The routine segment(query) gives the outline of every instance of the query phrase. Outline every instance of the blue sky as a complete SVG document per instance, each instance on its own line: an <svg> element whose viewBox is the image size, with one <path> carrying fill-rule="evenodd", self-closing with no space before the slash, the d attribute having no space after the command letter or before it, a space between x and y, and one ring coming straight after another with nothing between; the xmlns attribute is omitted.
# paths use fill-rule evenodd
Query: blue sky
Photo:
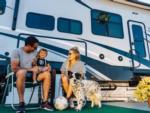
<svg viewBox="0 0 150 113"><path fill-rule="evenodd" d="M146 3L149 3L150 5L150 0L139 0L137 1L141 1Z"/></svg>

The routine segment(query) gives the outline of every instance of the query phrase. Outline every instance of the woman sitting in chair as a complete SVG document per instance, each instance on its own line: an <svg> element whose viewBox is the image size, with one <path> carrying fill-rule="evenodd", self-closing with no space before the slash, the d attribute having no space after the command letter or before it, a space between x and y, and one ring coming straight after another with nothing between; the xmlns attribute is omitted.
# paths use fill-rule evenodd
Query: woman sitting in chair
<svg viewBox="0 0 150 113"><path fill-rule="evenodd" d="M81 78L84 78L85 72L85 67L83 62L81 61L80 60L80 55L79 51L77 47L74 47L69 50L69 51L67 60L64 62L61 68L61 73L62 85L64 90L66 94L66 98L69 99L72 94L72 87L69 83L69 79L68 72L76 73L80 73L81 74Z"/></svg>

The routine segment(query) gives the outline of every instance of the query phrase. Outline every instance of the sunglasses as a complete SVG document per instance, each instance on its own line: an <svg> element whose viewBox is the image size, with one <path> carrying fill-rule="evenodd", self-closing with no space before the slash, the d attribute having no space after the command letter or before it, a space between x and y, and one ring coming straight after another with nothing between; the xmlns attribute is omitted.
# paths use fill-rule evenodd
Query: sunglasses
<svg viewBox="0 0 150 113"><path fill-rule="evenodd" d="M68 55L72 55L74 53L70 53L69 51Z"/></svg>

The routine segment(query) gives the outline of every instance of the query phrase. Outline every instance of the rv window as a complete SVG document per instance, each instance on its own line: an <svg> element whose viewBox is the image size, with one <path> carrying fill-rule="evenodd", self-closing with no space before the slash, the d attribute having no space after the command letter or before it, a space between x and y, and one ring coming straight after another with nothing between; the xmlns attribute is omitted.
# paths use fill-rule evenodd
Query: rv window
<svg viewBox="0 0 150 113"><path fill-rule="evenodd" d="M124 37L123 30L122 19L120 15L115 14L107 12L96 10L91 10L91 17L92 29L92 33L97 35L108 36L106 37L122 38Z"/></svg>
<svg viewBox="0 0 150 113"><path fill-rule="evenodd" d="M31 13L31 12L27 14L26 21L26 26L30 28L40 29L45 30L53 30L54 28L54 26L55 20L53 16L40 14L35 13Z"/></svg>
<svg viewBox="0 0 150 113"><path fill-rule="evenodd" d="M6 0L0 0L0 15L4 14L6 6Z"/></svg>
<svg viewBox="0 0 150 113"><path fill-rule="evenodd" d="M57 27L58 31L67 33L78 34L82 34L82 23L79 21L70 19L62 18L58 18L58 23Z"/></svg>
<svg viewBox="0 0 150 113"><path fill-rule="evenodd" d="M144 38L143 30L141 26L137 25L132 25L132 29L134 41L135 49L136 54L140 56L141 57L145 57L146 55L145 49Z"/></svg>

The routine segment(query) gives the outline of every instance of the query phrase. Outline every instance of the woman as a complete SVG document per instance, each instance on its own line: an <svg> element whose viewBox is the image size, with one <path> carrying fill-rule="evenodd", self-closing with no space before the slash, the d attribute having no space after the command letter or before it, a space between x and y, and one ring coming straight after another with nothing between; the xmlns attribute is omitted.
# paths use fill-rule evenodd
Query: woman
<svg viewBox="0 0 150 113"><path fill-rule="evenodd" d="M61 68L61 73L62 85L64 90L66 94L66 98L69 99L72 94L72 88L70 84L69 83L68 71L71 71L73 73L79 73L81 74L81 78L84 78L85 72L85 67L83 62L81 61L80 60L80 55L79 51L77 47L74 47L69 50L69 51L67 60L64 62Z"/></svg>

